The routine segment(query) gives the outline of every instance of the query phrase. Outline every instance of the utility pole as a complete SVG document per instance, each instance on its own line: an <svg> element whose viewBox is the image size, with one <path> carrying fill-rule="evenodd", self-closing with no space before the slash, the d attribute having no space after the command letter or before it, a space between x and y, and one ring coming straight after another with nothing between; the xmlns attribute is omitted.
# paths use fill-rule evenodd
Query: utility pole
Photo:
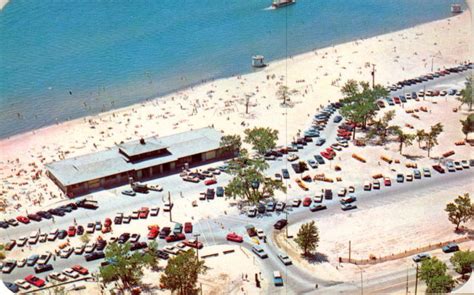
<svg viewBox="0 0 474 295"><path fill-rule="evenodd" d="M374 90L375 82L375 64L372 64L372 73L371 71L372 79L372 87Z"/></svg>
<svg viewBox="0 0 474 295"><path fill-rule="evenodd" d="M169 214L170 220L171 223L172 221L172 208L173 206L171 202L171 195L169 191L168 192L168 201L170 208Z"/></svg>
<svg viewBox="0 0 474 295"><path fill-rule="evenodd" d="M416 265L416 274L415 289L415 295L417 294L418 277L418 262Z"/></svg>
<svg viewBox="0 0 474 295"><path fill-rule="evenodd" d="M408 266L407 264L407 268L406 283L406 295L408 295L409 283L409 275Z"/></svg>
<svg viewBox="0 0 474 295"><path fill-rule="evenodd" d="M192 235L196 238L196 256L198 263L199 261L199 254L198 256L199 250L198 244L199 242L199 238L200 234L196 234Z"/></svg>

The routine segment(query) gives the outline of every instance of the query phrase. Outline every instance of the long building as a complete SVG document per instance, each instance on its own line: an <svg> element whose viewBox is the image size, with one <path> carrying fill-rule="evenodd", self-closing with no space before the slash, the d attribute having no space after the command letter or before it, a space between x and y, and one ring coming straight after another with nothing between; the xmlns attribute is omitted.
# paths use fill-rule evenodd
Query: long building
<svg viewBox="0 0 474 295"><path fill-rule="evenodd" d="M130 177L135 181L155 178L180 171L186 166L190 167L232 157L234 152L219 146L222 134L213 128L203 128L164 137L152 137L124 143L100 152L88 154L51 163L46 165L48 175L70 198L102 189L106 189L129 183Z"/></svg>

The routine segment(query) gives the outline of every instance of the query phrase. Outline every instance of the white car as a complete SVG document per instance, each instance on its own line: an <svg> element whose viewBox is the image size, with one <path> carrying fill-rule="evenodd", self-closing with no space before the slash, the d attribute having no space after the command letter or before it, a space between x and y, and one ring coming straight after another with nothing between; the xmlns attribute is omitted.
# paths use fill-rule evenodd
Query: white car
<svg viewBox="0 0 474 295"><path fill-rule="evenodd" d="M341 188L338 193L339 198L340 197L344 197L346 195L347 191L347 189L345 188Z"/></svg>
<svg viewBox="0 0 474 295"><path fill-rule="evenodd" d="M295 161L295 160L299 159L299 156L295 154L289 154L287 158L287 160L291 162L291 161Z"/></svg>
<svg viewBox="0 0 474 295"><path fill-rule="evenodd" d="M323 194L321 193L316 193L314 197L313 198L313 202L320 203L323 201Z"/></svg>
<svg viewBox="0 0 474 295"><path fill-rule="evenodd" d="M125 224L129 224L131 221L131 216L129 215L125 215L127 216L123 216L122 222Z"/></svg>
<svg viewBox="0 0 474 295"><path fill-rule="evenodd" d="M168 253L170 254L177 255L179 253L179 249L174 246L165 246L163 249L163 251Z"/></svg>
<svg viewBox="0 0 474 295"><path fill-rule="evenodd" d="M252 207L248 209L247 214L248 217L255 217L257 214L257 209L254 207Z"/></svg>
<svg viewBox="0 0 474 295"><path fill-rule="evenodd" d="M364 183L364 190L366 191L370 191L372 189L372 185L371 183L367 181L367 182Z"/></svg>
<svg viewBox="0 0 474 295"><path fill-rule="evenodd" d="M465 169L469 169L470 167L469 162L466 160L462 160L461 162L461 166Z"/></svg>
<svg viewBox="0 0 474 295"><path fill-rule="evenodd" d="M42 233L44 234L40 234L39 237L39 242L41 243L45 243L47 240L48 234L46 233Z"/></svg>
<svg viewBox="0 0 474 295"><path fill-rule="evenodd" d="M31 285L29 283L22 279L18 279L20 280L15 280L14 282L16 285L22 289L23 289L27 290L31 288Z"/></svg>
<svg viewBox="0 0 474 295"><path fill-rule="evenodd" d="M278 257L283 264L286 265L291 265L292 263L291 259L285 254L278 254Z"/></svg>
<svg viewBox="0 0 474 295"><path fill-rule="evenodd" d="M140 211L136 210L137 211L133 211L131 215L131 218L134 219L139 219L139 217Z"/></svg>
<svg viewBox="0 0 474 295"><path fill-rule="evenodd" d="M276 211L283 211L285 207L286 204L283 202L279 201L276 205Z"/></svg>
<svg viewBox="0 0 474 295"><path fill-rule="evenodd" d="M17 267L24 267L26 264L26 258L24 258L17 261Z"/></svg>
<svg viewBox="0 0 474 295"><path fill-rule="evenodd" d="M426 177L431 177L431 173L429 168L423 168L423 176Z"/></svg>
<svg viewBox="0 0 474 295"><path fill-rule="evenodd" d="M263 230L258 228L256 228L256 232L259 239L263 239L265 238L265 234Z"/></svg>
<svg viewBox="0 0 474 295"><path fill-rule="evenodd" d="M454 161L454 163L453 163L456 170L463 170L463 168L460 162L458 161Z"/></svg>
<svg viewBox="0 0 474 295"><path fill-rule="evenodd" d="M86 246L84 251L86 252L84 253L92 253L94 251L96 247L96 243L92 242L89 242Z"/></svg>
<svg viewBox="0 0 474 295"><path fill-rule="evenodd" d="M75 278L74 279L79 277L79 274L71 268L68 268L64 269L62 273L67 276L71 278Z"/></svg>
<svg viewBox="0 0 474 295"><path fill-rule="evenodd" d="M85 244L81 244L83 245L79 245L74 248L74 252L76 255L80 255L84 252L85 248Z"/></svg>
<svg viewBox="0 0 474 295"><path fill-rule="evenodd" d="M340 141L339 144L339 146L346 148L350 147L349 146L348 142L346 141Z"/></svg>
<svg viewBox="0 0 474 295"><path fill-rule="evenodd" d="M292 202L292 207L299 207L301 203L301 200L297 198L298 199L294 199Z"/></svg>
<svg viewBox="0 0 474 295"><path fill-rule="evenodd" d="M332 149L336 150L337 151L342 151L342 148L339 144L335 143L331 145Z"/></svg>
<svg viewBox="0 0 474 295"><path fill-rule="evenodd" d="M159 210L161 208L157 207L154 207L150 209L150 216L158 216Z"/></svg>
<svg viewBox="0 0 474 295"><path fill-rule="evenodd" d="M380 189L380 182L377 180L373 180L373 181L372 185L373 189Z"/></svg>
<svg viewBox="0 0 474 295"><path fill-rule="evenodd" d="M57 281L62 282L67 281L68 279L63 273L53 272L49 274L49 278L53 279Z"/></svg>
<svg viewBox="0 0 474 295"><path fill-rule="evenodd" d="M166 202L165 204L164 202L163 208L164 206L163 211L165 212L169 212L173 206L173 203Z"/></svg>
<svg viewBox="0 0 474 295"><path fill-rule="evenodd" d="M72 254L73 250L73 248L71 247L67 247L65 248L60 251L60 255L58 255L62 258L67 258Z"/></svg>
<svg viewBox="0 0 474 295"><path fill-rule="evenodd" d="M37 231L33 231L30 235L28 240L28 244L33 245L31 244L36 244L38 242L39 236L39 232Z"/></svg>
<svg viewBox="0 0 474 295"><path fill-rule="evenodd" d="M23 236L21 237L18 239L17 239L16 243L17 241L17 246L20 247L22 247L27 243L28 239L27 237Z"/></svg>
<svg viewBox="0 0 474 295"><path fill-rule="evenodd" d="M47 240L49 241L53 241L57 238L59 231L59 229L55 228L57 229L52 230L48 235L48 236Z"/></svg>
<svg viewBox="0 0 474 295"><path fill-rule="evenodd" d="M355 191L355 187L353 186L349 186L348 189L349 194L350 193L354 193Z"/></svg>

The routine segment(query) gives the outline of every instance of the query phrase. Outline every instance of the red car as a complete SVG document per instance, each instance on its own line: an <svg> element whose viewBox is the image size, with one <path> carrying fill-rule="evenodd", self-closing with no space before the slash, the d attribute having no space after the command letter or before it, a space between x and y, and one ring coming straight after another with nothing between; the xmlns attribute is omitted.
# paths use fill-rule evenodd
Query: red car
<svg viewBox="0 0 474 295"><path fill-rule="evenodd" d="M178 241L185 240L186 237L185 236L183 233L180 233L176 235L174 234L170 235L165 238L166 242L169 242L167 243Z"/></svg>
<svg viewBox="0 0 474 295"><path fill-rule="evenodd" d="M336 154L336 152L330 147L329 146L326 150L328 153L334 157Z"/></svg>
<svg viewBox="0 0 474 295"><path fill-rule="evenodd" d="M385 179L384 177L384 185L387 186L391 186L391 182L390 178L386 177Z"/></svg>
<svg viewBox="0 0 474 295"><path fill-rule="evenodd" d="M303 206L307 207L311 205L312 201L310 197L305 197L303 201Z"/></svg>
<svg viewBox="0 0 474 295"><path fill-rule="evenodd" d="M112 224L112 222L110 218L106 218L104 222L104 226L106 227L110 227Z"/></svg>
<svg viewBox="0 0 474 295"><path fill-rule="evenodd" d="M238 235L235 232L227 234L226 239L229 241L237 242L239 243L243 242L243 237L239 235Z"/></svg>
<svg viewBox="0 0 474 295"><path fill-rule="evenodd" d="M33 285L37 287L43 287L45 285L45 281L33 275L29 275L25 277L24 280Z"/></svg>
<svg viewBox="0 0 474 295"><path fill-rule="evenodd" d="M17 221L22 222L20 223L28 224L30 222L29 218L28 218L24 216L20 216L16 217Z"/></svg>
<svg viewBox="0 0 474 295"><path fill-rule="evenodd" d="M327 159L330 160L334 159L333 158L333 156L327 152L326 151L322 151L321 153L320 151L321 156L322 156Z"/></svg>
<svg viewBox="0 0 474 295"><path fill-rule="evenodd" d="M139 218L142 219L146 219L148 216L149 212L149 208L147 207L142 207L140 210L139 214Z"/></svg>
<svg viewBox="0 0 474 295"><path fill-rule="evenodd" d="M213 179L209 179L205 181L204 184L207 185L212 185L217 183L217 180Z"/></svg>
<svg viewBox="0 0 474 295"><path fill-rule="evenodd" d="M67 233L69 237L71 237L75 236L76 232L76 228L73 226L69 226Z"/></svg>
<svg viewBox="0 0 474 295"><path fill-rule="evenodd" d="M191 222L186 222L184 225L184 232L187 233L192 233L193 229L193 226Z"/></svg>
<svg viewBox="0 0 474 295"><path fill-rule="evenodd" d="M88 269L80 265L75 265L71 267L72 269L82 275L87 275L89 273Z"/></svg>
<svg viewBox="0 0 474 295"><path fill-rule="evenodd" d="M158 237L159 232L159 228L153 227L155 228L151 228L149 232L147 237L149 238L147 239L156 239L157 235Z"/></svg>
<svg viewBox="0 0 474 295"><path fill-rule="evenodd" d="M400 104L401 103L399 98L398 97L394 97L393 99L396 104Z"/></svg>
<svg viewBox="0 0 474 295"><path fill-rule="evenodd" d="M438 165L433 165L433 167L432 165L433 169L440 173L445 173L445 170L442 166Z"/></svg>
<svg viewBox="0 0 474 295"><path fill-rule="evenodd" d="M190 240L187 240L183 241L183 244L187 245L186 246L198 249L202 249L203 248L203 244L200 242L194 239Z"/></svg>

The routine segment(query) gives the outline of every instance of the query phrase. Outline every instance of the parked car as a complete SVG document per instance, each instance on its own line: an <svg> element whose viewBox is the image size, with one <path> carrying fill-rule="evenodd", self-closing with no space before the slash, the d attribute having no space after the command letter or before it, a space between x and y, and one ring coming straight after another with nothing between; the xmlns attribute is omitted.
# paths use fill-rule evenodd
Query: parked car
<svg viewBox="0 0 474 295"><path fill-rule="evenodd" d="M425 253L421 253L416 255L412 258L415 263L420 262L424 260L429 259L431 258L429 254Z"/></svg>
<svg viewBox="0 0 474 295"><path fill-rule="evenodd" d="M250 217L255 217L257 214L257 208L254 206L250 207L247 211L247 216Z"/></svg>
<svg viewBox="0 0 474 295"><path fill-rule="evenodd" d="M185 222L184 227L184 232L187 233L192 233L193 231L193 226L191 222Z"/></svg>
<svg viewBox="0 0 474 295"><path fill-rule="evenodd" d="M289 173L287 169L282 169L282 175L284 179L289 179L290 177Z"/></svg>
<svg viewBox="0 0 474 295"><path fill-rule="evenodd" d="M413 171L413 175L415 179L421 179L421 173L418 169L414 169Z"/></svg>
<svg viewBox="0 0 474 295"><path fill-rule="evenodd" d="M165 241L169 243L172 242L183 240L186 238L184 234L182 233L178 233L180 234L174 234L170 235L165 238Z"/></svg>
<svg viewBox="0 0 474 295"><path fill-rule="evenodd" d="M203 243L195 239L191 239L189 240L185 240L183 241L184 245L193 248L198 249L202 249L203 247Z"/></svg>
<svg viewBox="0 0 474 295"><path fill-rule="evenodd" d="M433 165L433 167L432 165L433 169L439 173L443 174L444 172L445 174L445 170L442 166L438 165Z"/></svg>
<svg viewBox="0 0 474 295"><path fill-rule="evenodd" d="M75 236L76 232L76 230L75 226L69 226L68 231L67 229L67 234L70 238L71 237Z"/></svg>
<svg viewBox="0 0 474 295"><path fill-rule="evenodd" d="M285 254L280 253L279 255L278 253L278 257L283 264L286 265L291 265L292 263L291 259Z"/></svg>
<svg viewBox="0 0 474 295"><path fill-rule="evenodd" d="M60 252L60 255L58 255L62 258L69 258L69 256L73 253L74 249L71 247L65 247L67 248L63 248Z"/></svg>
<svg viewBox="0 0 474 295"><path fill-rule="evenodd" d="M55 280L59 282L64 282L68 280L68 279L63 273L53 272L48 275L48 278Z"/></svg>
<svg viewBox="0 0 474 295"><path fill-rule="evenodd" d="M50 264L41 264L34 267L35 274L36 273L40 273L53 270L53 266Z"/></svg>
<svg viewBox="0 0 474 295"><path fill-rule="evenodd" d="M252 252L253 252L259 257L262 259L268 258L268 255L266 253L261 247L257 246L253 246L252 248Z"/></svg>
<svg viewBox="0 0 474 295"><path fill-rule="evenodd" d="M29 283L22 279L15 280L15 284L22 289L27 290L31 288L31 285Z"/></svg>
<svg viewBox="0 0 474 295"><path fill-rule="evenodd" d="M85 249L85 244L81 244L83 245L79 245L74 248L74 253L77 255L82 255Z"/></svg>
<svg viewBox="0 0 474 295"><path fill-rule="evenodd" d="M396 179L398 183L403 183L404 181L404 175L400 173L398 174L397 175Z"/></svg>
<svg viewBox="0 0 474 295"><path fill-rule="evenodd" d="M84 256L86 261L91 261L105 258L105 256L104 252L100 251L96 251L96 252L91 253Z"/></svg>
<svg viewBox="0 0 474 295"><path fill-rule="evenodd" d="M71 278L75 279L79 277L79 273L78 273L74 270L71 268L67 268L63 270L62 273L67 276Z"/></svg>
<svg viewBox="0 0 474 295"><path fill-rule="evenodd" d="M372 184L368 181L367 180L364 184L364 187L363 187L365 191L370 191L372 188Z"/></svg>
<svg viewBox="0 0 474 295"><path fill-rule="evenodd" d="M171 231L170 227L163 227L160 232L159 237L159 238L163 239L167 237L169 235Z"/></svg>
<svg viewBox="0 0 474 295"><path fill-rule="evenodd" d="M292 202L292 207L299 207L301 203L301 200L299 199L294 199Z"/></svg>
<svg viewBox="0 0 474 295"><path fill-rule="evenodd" d="M287 224L287 220L285 219L281 219L279 220L274 224L274 228L278 230L280 230L284 228Z"/></svg>
<svg viewBox="0 0 474 295"><path fill-rule="evenodd" d="M136 196L136 192L132 190L123 190L122 193L123 195L132 196Z"/></svg>
<svg viewBox="0 0 474 295"><path fill-rule="evenodd" d="M34 286L39 288L44 286L45 285L45 281L33 275L29 275L25 277L24 280Z"/></svg>
<svg viewBox="0 0 474 295"><path fill-rule="evenodd" d="M341 204L341 209L344 211L355 209L357 208L357 206L353 204L348 204L344 203L346 204Z"/></svg>
<svg viewBox="0 0 474 295"><path fill-rule="evenodd" d="M351 195L352 196L345 197L340 200L340 203L343 204L347 204L355 202L357 200L356 197Z"/></svg>
<svg viewBox="0 0 474 295"><path fill-rule="evenodd" d="M10 274L13 270L17 265L17 264L16 260L7 260L3 262L2 273Z"/></svg>
<svg viewBox="0 0 474 295"><path fill-rule="evenodd" d="M37 264L47 264L50 259L52 255L49 251L48 253L47 253L40 255L39 260L38 258Z"/></svg>
<svg viewBox="0 0 474 295"><path fill-rule="evenodd" d="M318 204L312 204L309 209L310 209L310 211L314 212L322 210L327 209L326 205Z"/></svg>
<svg viewBox="0 0 474 295"><path fill-rule="evenodd" d="M243 237L239 235L234 232L232 233L227 234L226 238L228 241L239 242L237 243L243 242Z"/></svg>
<svg viewBox="0 0 474 295"><path fill-rule="evenodd" d="M270 201L270 203L269 201L266 205L266 211L271 212L275 211L276 207L276 206L275 202Z"/></svg>
<svg viewBox="0 0 474 295"><path fill-rule="evenodd" d="M17 215L16 220L24 224L26 224L30 223L29 217L28 219L26 216L18 216Z"/></svg>
<svg viewBox="0 0 474 295"><path fill-rule="evenodd" d="M223 197L225 192L223 187L222 186L218 186L216 189L216 196L219 197Z"/></svg>
<svg viewBox="0 0 474 295"><path fill-rule="evenodd" d="M26 263L28 267L29 266L34 266L38 260L39 259L39 255L35 254L32 255L28 258Z"/></svg>
<svg viewBox="0 0 474 295"><path fill-rule="evenodd" d="M29 218L31 220L38 222L42 220L42 217L37 214L33 213L29 214L28 213L27 218Z"/></svg>
<svg viewBox="0 0 474 295"><path fill-rule="evenodd" d="M156 253L157 256L161 259L165 260L169 259L169 254L162 250L157 250Z"/></svg>
<svg viewBox="0 0 474 295"><path fill-rule="evenodd" d="M318 155L314 155L315 160L321 165L325 163L325 161L322 156Z"/></svg>
<svg viewBox="0 0 474 295"><path fill-rule="evenodd" d="M446 245L447 246L442 247L442 251L445 253L449 253L459 251L459 246L457 244L453 243L450 243Z"/></svg>
<svg viewBox="0 0 474 295"><path fill-rule="evenodd" d="M125 232L127 233L122 233L119 237L117 241L119 244L123 244L127 242L128 241L130 237L130 233Z"/></svg>
<svg viewBox="0 0 474 295"><path fill-rule="evenodd" d="M309 207L311 205L312 201L310 197L305 197L303 201L303 206L305 207Z"/></svg>
<svg viewBox="0 0 474 295"><path fill-rule="evenodd" d="M385 177L384 180L384 185L387 186L391 186L391 179L389 177Z"/></svg>

